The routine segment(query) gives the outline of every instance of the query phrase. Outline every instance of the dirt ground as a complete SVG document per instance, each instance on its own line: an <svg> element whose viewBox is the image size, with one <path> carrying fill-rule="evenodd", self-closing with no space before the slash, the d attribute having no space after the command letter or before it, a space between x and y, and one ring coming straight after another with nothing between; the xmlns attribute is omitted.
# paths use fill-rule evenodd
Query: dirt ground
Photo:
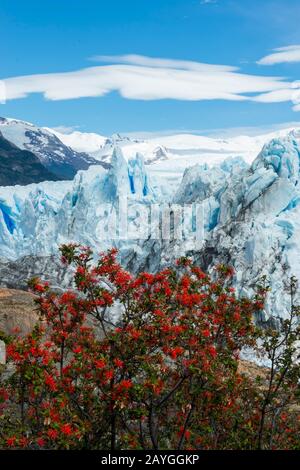
<svg viewBox="0 0 300 470"><path fill-rule="evenodd" d="M26 291L3 288L0 288L0 330L8 334L12 334L15 328L19 328L21 333L24 334L30 332L36 322L38 317L36 311L36 307L34 303L34 295Z"/></svg>

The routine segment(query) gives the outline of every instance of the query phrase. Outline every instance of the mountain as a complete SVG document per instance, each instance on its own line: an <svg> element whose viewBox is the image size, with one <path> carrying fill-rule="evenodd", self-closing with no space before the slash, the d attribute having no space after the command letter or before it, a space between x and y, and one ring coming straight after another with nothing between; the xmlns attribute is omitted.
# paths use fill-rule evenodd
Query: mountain
<svg viewBox="0 0 300 470"><path fill-rule="evenodd" d="M59 178L45 168L35 154L27 150L22 150L4 138L0 131L0 186L21 185L40 182L46 180L51 181L56 180Z"/></svg>
<svg viewBox="0 0 300 470"><path fill-rule="evenodd" d="M87 133L75 131L68 133L63 133L58 131L54 129L46 128L42 128L47 131L56 135L59 139L62 142L69 147L78 152L82 152L87 153L90 155L97 153L105 144L107 140L107 137L94 133Z"/></svg>
<svg viewBox="0 0 300 470"><path fill-rule="evenodd" d="M189 134L181 134L144 139L135 139L119 134L115 134L109 137L93 133L75 132L65 134L49 129L48 130L57 135L62 142L77 151L86 152L97 160L104 162L110 162L115 147L120 147L126 160L130 159L137 153L142 153L146 165L156 165L151 169L160 175L168 173L181 178L186 168L194 164L205 164L211 165L220 164L227 157L242 157L246 162L251 163L257 155L265 143L274 138L282 138L293 132L300 132L292 128L288 128L269 133L256 136L243 135L229 138L215 138ZM173 164L169 164L170 159Z"/></svg>
<svg viewBox="0 0 300 470"><path fill-rule="evenodd" d="M115 147L123 148L122 149L124 156L129 158L138 151L143 153L146 163L151 163L155 154L155 150L160 148L160 146L153 146L147 142L144 142L140 140L134 139L118 134L114 134L110 137L105 137L95 133L89 133L76 131L65 134L49 128L44 128L48 131L55 134L64 144L77 151L85 152L98 161L105 162L110 162Z"/></svg>
<svg viewBox="0 0 300 470"><path fill-rule="evenodd" d="M63 143L59 139L54 133L26 122L14 119L4 118L0 118L0 131L4 137L22 150L27 150L35 154L45 168L50 172L56 175L57 179L72 179L78 170L86 169L92 164L101 164L91 156L84 152L77 152Z"/></svg>

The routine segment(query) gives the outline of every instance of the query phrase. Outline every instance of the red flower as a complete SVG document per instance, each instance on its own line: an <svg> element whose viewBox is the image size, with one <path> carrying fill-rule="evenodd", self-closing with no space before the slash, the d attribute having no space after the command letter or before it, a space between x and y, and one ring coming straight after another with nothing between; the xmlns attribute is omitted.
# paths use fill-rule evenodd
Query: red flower
<svg viewBox="0 0 300 470"><path fill-rule="evenodd" d="M217 355L217 352L215 346L211 345L208 348L209 353L214 359Z"/></svg>
<svg viewBox="0 0 300 470"><path fill-rule="evenodd" d="M149 273L145 273L147 272L143 273L142 272L141 276L145 282L149 284L150 285L152 285L154 281L154 275Z"/></svg>
<svg viewBox="0 0 300 470"><path fill-rule="evenodd" d="M108 292L107 291L103 291L102 293L102 297L104 301L107 305L112 305L113 303L113 299L112 295Z"/></svg>
<svg viewBox="0 0 300 470"><path fill-rule="evenodd" d="M96 367L100 369L104 368L106 365L106 363L104 359L99 359L94 361Z"/></svg>
<svg viewBox="0 0 300 470"><path fill-rule="evenodd" d="M126 380L125 379L121 381L119 385L120 385L120 388L126 389L130 389L133 385L132 381L130 379Z"/></svg>
<svg viewBox="0 0 300 470"><path fill-rule="evenodd" d="M200 268L196 267L192 267L192 271L197 277L197 278L201 280L201 279L205 279L207 277L206 275Z"/></svg>
<svg viewBox="0 0 300 470"><path fill-rule="evenodd" d="M63 293L60 298L60 304L62 304L62 305L67 303L72 302L76 300L76 295L72 292L68 292L70 291Z"/></svg>
<svg viewBox="0 0 300 470"><path fill-rule="evenodd" d="M36 441L38 446L40 447L44 447L45 445L45 440L42 438L38 438Z"/></svg>
<svg viewBox="0 0 300 470"><path fill-rule="evenodd" d="M174 348L170 350L169 351L169 355L173 358L171 359L176 359L178 356L183 354L184 350L182 347L176 347Z"/></svg>
<svg viewBox="0 0 300 470"><path fill-rule="evenodd" d="M35 291L42 293L45 291L45 287L41 284L35 284L34 287Z"/></svg>
<svg viewBox="0 0 300 470"><path fill-rule="evenodd" d="M80 266L78 267L76 272L78 273L76 274L83 275L85 274L85 270L84 267Z"/></svg>
<svg viewBox="0 0 300 470"><path fill-rule="evenodd" d="M233 316L234 320L236 321L240 321L241 317L240 313L239 312L235 312Z"/></svg>
<svg viewBox="0 0 300 470"><path fill-rule="evenodd" d="M164 324L163 326L162 324L161 330L166 333L170 332L170 331L172 327L168 324Z"/></svg>
<svg viewBox="0 0 300 470"><path fill-rule="evenodd" d="M134 339L138 339L141 335L142 334L141 332L134 329L130 332L132 338Z"/></svg>
<svg viewBox="0 0 300 470"><path fill-rule="evenodd" d="M46 366L48 365L50 360L48 355L44 355L42 362L42 364Z"/></svg>
<svg viewBox="0 0 300 470"><path fill-rule="evenodd" d="M160 318L165 316L165 314L161 311L163 310L157 309L155 310L154 311L154 315L156 315L157 317L161 317Z"/></svg>
<svg viewBox="0 0 300 470"><path fill-rule="evenodd" d="M111 380L114 376L114 372L113 370L109 370L105 372L105 377L107 380Z"/></svg>
<svg viewBox="0 0 300 470"><path fill-rule="evenodd" d="M45 384L51 389L49 390L56 391L57 389L57 385L54 378L52 376L48 375L45 378Z"/></svg>
<svg viewBox="0 0 300 470"><path fill-rule="evenodd" d="M16 443L16 438L17 437L13 436L11 437L10 437L6 439L6 443L8 447L14 447Z"/></svg>
<svg viewBox="0 0 300 470"><path fill-rule="evenodd" d="M63 424L60 428L61 432L66 435L72 435L73 431L71 425L67 423L68 424Z"/></svg>
<svg viewBox="0 0 300 470"><path fill-rule="evenodd" d="M202 331L202 335L207 338L210 336L210 332L209 329L205 329Z"/></svg>
<svg viewBox="0 0 300 470"><path fill-rule="evenodd" d="M9 395L6 389L5 388L1 388L0 391L0 402L5 402L7 399L8 401Z"/></svg>
<svg viewBox="0 0 300 470"><path fill-rule="evenodd" d="M130 281L132 277L131 276L128 272L124 271L120 271L115 275L115 279L114 279L116 284L121 287L126 284Z"/></svg>
<svg viewBox="0 0 300 470"><path fill-rule="evenodd" d="M48 430L47 434L49 438L55 440L58 436L58 431L55 429L52 429Z"/></svg>
<svg viewBox="0 0 300 470"><path fill-rule="evenodd" d="M115 360L114 358L114 363L116 367L118 367L122 368L124 366L124 362L121 360L117 358Z"/></svg>
<svg viewBox="0 0 300 470"><path fill-rule="evenodd" d="M181 281L181 284L183 288L188 288L190 285L190 280L188 276L184 276Z"/></svg>
<svg viewBox="0 0 300 470"><path fill-rule="evenodd" d="M182 333L185 329L183 326L179 325L176 325L172 327L172 331L176 334L178 334L178 335Z"/></svg>
<svg viewBox="0 0 300 470"><path fill-rule="evenodd" d="M24 437L21 437L19 441L19 445L24 448L28 445L29 441L28 438Z"/></svg>

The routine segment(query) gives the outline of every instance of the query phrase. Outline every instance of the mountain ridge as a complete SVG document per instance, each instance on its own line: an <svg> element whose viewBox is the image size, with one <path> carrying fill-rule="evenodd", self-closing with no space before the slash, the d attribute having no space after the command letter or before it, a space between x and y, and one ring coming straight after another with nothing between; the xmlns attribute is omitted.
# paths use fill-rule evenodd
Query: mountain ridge
<svg viewBox="0 0 300 470"><path fill-rule="evenodd" d="M49 172L54 174L59 179L73 179L78 170L88 169L90 165L106 165L98 161L88 154L83 152L77 152L64 144L55 134L44 129L27 122L11 118L0 118L0 131L5 138L21 150L26 150L35 154L41 163Z"/></svg>
<svg viewBox="0 0 300 470"><path fill-rule="evenodd" d="M0 186L8 186L18 184L23 184L38 183L42 181L49 180L54 181L60 179L44 167L34 153L27 150L22 150L3 137L3 136L0 130Z"/></svg>

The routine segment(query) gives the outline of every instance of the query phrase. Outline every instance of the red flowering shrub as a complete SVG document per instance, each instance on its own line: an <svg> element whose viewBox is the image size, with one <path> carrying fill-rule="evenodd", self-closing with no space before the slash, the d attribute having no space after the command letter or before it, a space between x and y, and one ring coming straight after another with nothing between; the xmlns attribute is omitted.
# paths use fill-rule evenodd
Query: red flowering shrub
<svg viewBox="0 0 300 470"><path fill-rule="evenodd" d="M194 449L251 448L261 447L260 431L262 412L259 401L265 391L264 386L256 386L238 371L239 353L244 346L255 346L257 333L252 320L254 313L263 306L265 292L262 288L253 299L238 299L230 285L233 270L220 265L211 278L185 258L178 261L175 268L166 269L156 274L142 273L135 277L123 270L117 262L115 249L102 255L96 265L92 265L92 252L87 248L69 245L61 248L63 263L74 266L75 290L59 294L51 290L48 284L35 279L30 282L32 290L38 294L37 304L42 319L32 333L22 338L17 336L6 338L8 367L0 393L0 440L2 448L93 449ZM283 429L289 428L280 408L278 418L280 424L272 438L272 445L286 446L286 439L282 439ZM277 396L268 394L265 416ZM269 426L269 419L264 416L263 429ZM289 446L296 446L294 437Z"/></svg>

